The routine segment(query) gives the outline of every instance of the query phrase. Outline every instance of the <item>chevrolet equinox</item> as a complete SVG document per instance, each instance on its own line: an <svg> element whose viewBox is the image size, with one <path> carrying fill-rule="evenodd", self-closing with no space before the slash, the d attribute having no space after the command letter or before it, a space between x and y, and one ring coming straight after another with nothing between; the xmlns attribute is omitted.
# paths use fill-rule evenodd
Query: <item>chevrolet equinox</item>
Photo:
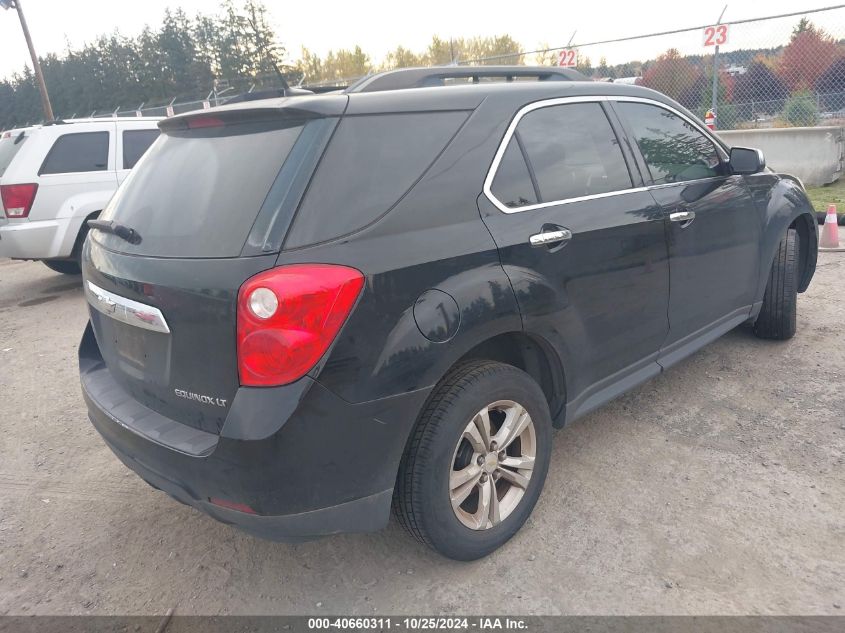
<svg viewBox="0 0 845 633"><path fill-rule="evenodd" d="M818 254L815 218L800 181L767 169L760 151L727 146L677 102L639 86L579 81L576 72L545 68L416 68L375 75L334 94L300 95L221 106L161 120L160 135L91 227L81 258L90 319L79 349L81 379L91 421L115 454L151 485L219 520L268 539L292 541L336 533L379 530L388 523L391 507L409 533L448 557L469 561L489 554L518 532L537 502L550 464L552 432L658 374L740 324L749 323L761 339L788 339L796 329L796 295L809 287Z"/></svg>

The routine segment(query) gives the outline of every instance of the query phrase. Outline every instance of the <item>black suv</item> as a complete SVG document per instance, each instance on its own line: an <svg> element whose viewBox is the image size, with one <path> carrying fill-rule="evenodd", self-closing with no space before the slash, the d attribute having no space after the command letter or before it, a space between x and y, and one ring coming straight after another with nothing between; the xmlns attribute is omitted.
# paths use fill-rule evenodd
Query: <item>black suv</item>
<svg viewBox="0 0 845 633"><path fill-rule="evenodd" d="M549 467L552 432L666 369L733 328L748 321L762 338L787 339L796 331L796 293L806 290L816 268L816 220L799 180L768 171L758 150L729 148L675 101L642 87L579 81L555 69L432 69L379 74L339 93L247 102L176 116L160 123L162 134L122 186L91 232L83 253L84 283L91 314L79 351L83 390L92 422L119 458L153 486L219 520L270 539L295 540L340 532L378 530L387 524L391 506L409 532L448 557L468 560L486 555L511 538L533 510Z"/></svg>

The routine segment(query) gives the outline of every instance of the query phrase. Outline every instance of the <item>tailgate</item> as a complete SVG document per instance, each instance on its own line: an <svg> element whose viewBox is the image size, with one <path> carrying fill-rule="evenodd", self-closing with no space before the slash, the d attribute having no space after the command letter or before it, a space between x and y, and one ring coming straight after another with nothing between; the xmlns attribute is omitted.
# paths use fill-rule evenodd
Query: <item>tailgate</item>
<svg viewBox="0 0 845 633"><path fill-rule="evenodd" d="M193 260L138 257L110 252L89 240L84 265L84 281L93 330L104 362L117 382L139 402L170 419L210 432L219 433L239 384L236 353L236 302L238 290L245 279L275 264L275 255L260 257Z"/></svg>

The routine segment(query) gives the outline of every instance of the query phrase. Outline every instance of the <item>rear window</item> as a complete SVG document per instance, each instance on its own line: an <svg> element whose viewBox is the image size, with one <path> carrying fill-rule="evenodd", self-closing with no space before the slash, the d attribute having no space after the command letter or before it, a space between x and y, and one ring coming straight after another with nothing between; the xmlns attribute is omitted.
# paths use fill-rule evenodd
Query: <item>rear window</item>
<svg viewBox="0 0 845 633"><path fill-rule="evenodd" d="M158 137L160 133L158 129L152 129L150 130L127 130L122 133L123 154L123 169L132 169L141 157Z"/></svg>
<svg viewBox="0 0 845 633"><path fill-rule="evenodd" d="M0 138L0 177L2 177L16 155L28 138L21 132L6 137Z"/></svg>
<svg viewBox="0 0 845 633"><path fill-rule="evenodd" d="M150 148L143 161L126 179L102 214L101 219L113 220L133 228L141 237L140 244L131 244L113 235L94 230L95 239L106 247L119 252L162 257L236 257L240 254L260 209L284 162L302 132L304 121L277 120L273 122L253 122L187 130L171 130L163 133L160 140Z"/></svg>
<svg viewBox="0 0 845 633"><path fill-rule="evenodd" d="M306 194L285 244L289 248L330 240L353 232L373 222L389 211L423 175L467 118L467 112L446 112L349 116L341 120Z"/></svg>
<svg viewBox="0 0 845 633"><path fill-rule="evenodd" d="M77 133L66 134L57 138L44 161L38 175L100 171L106 170L108 162L109 138L109 132L99 132Z"/></svg>

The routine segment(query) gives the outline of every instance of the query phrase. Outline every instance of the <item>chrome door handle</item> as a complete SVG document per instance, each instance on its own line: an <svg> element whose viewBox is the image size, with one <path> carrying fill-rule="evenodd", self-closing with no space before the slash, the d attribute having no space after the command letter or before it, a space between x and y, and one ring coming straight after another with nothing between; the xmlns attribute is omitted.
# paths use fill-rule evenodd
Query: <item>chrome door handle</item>
<svg viewBox="0 0 845 633"><path fill-rule="evenodd" d="M531 235L529 240L532 247L536 247L545 246L570 240L573 237L571 231L567 229L560 229L558 230L542 232L534 235Z"/></svg>
<svg viewBox="0 0 845 633"><path fill-rule="evenodd" d="M675 222L679 222L683 223L682 228L687 226L695 219L696 215L694 211L681 211L677 212L672 212L669 216L670 221Z"/></svg>

